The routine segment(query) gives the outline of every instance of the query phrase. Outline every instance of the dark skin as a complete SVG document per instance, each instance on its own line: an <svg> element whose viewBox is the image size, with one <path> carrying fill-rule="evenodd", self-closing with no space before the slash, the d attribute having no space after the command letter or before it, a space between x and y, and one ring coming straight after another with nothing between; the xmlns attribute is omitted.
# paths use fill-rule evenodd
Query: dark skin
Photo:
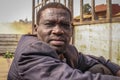
<svg viewBox="0 0 120 80"><path fill-rule="evenodd" d="M48 44L54 49L55 49L58 54L65 53L67 49L67 47L69 44L72 33L71 28L71 23L70 14L66 11L64 9L52 8L49 8L45 9L43 12L42 10L42 15L40 16L40 20L38 25L35 28L35 32L40 40ZM120 69L116 74L116 76L120 76Z"/></svg>
<svg viewBox="0 0 120 80"><path fill-rule="evenodd" d="M70 41L71 35L71 23L70 14L66 11L63 9L52 8L49 8L45 9L43 12L42 10L42 15L41 15L39 23L36 27L35 30L36 28L35 32L36 31L38 38L39 39L45 42L51 46L52 48L56 50L58 54L63 53L65 52L66 48Z"/></svg>

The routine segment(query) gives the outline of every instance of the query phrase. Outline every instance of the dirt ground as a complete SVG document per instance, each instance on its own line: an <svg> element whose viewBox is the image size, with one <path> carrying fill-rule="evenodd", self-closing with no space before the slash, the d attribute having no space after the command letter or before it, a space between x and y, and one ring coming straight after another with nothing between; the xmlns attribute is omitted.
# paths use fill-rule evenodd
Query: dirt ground
<svg viewBox="0 0 120 80"><path fill-rule="evenodd" d="M10 59L10 63L6 60L8 59L6 59L1 56L0 57L0 80L7 80L7 77L8 71L10 67L10 65L13 59Z"/></svg>

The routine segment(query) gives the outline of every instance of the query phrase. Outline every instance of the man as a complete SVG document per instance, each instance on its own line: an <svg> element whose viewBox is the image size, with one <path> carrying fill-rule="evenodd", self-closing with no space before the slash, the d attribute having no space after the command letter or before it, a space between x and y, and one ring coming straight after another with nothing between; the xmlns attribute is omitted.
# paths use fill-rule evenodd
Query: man
<svg viewBox="0 0 120 80"><path fill-rule="evenodd" d="M78 53L74 46L69 44L71 36L72 36L71 29L72 18L71 13L68 8L67 8L63 5L59 3L48 3L39 10L37 14L37 24L35 28L35 34L37 35L24 35L19 42L16 50L14 59L8 74L8 80L120 80L120 77L116 77L119 76L120 76L120 66L117 65L109 61L104 60L102 57L98 58L97 58L90 56L86 56L81 53ZM95 66L100 64L103 65L102 70L101 68L100 73L94 72L92 68L97 67ZM110 75L104 75L102 74L107 74L106 71L109 73L110 72L115 76ZM93 74L92 71L95 73L97 74Z"/></svg>

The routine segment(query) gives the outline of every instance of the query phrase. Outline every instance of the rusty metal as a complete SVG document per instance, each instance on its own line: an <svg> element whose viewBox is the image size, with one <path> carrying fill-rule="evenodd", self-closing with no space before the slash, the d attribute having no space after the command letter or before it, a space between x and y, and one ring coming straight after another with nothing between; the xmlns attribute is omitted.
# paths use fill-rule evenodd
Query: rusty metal
<svg viewBox="0 0 120 80"><path fill-rule="evenodd" d="M112 6L111 8L112 4L111 6L111 0L106 0L107 6L107 13L106 14L107 18L106 18L109 23L109 28L110 26L109 33L109 59L112 59L112 27L111 23L112 15Z"/></svg>
<svg viewBox="0 0 120 80"><path fill-rule="evenodd" d="M83 0L80 0L80 22L84 21L83 20Z"/></svg>
<svg viewBox="0 0 120 80"><path fill-rule="evenodd" d="M57 1L60 3L60 0Z"/></svg>
<svg viewBox="0 0 120 80"><path fill-rule="evenodd" d="M35 21L35 7L34 9L35 5L35 0L32 0L32 35L34 33L34 29Z"/></svg>
<svg viewBox="0 0 120 80"><path fill-rule="evenodd" d="M107 16L107 20L111 22L112 13L112 9L111 0L106 0L107 7L107 11L106 16Z"/></svg>
<svg viewBox="0 0 120 80"><path fill-rule="evenodd" d="M96 18L95 9L95 0L93 0L91 1L92 9L91 13L92 11L92 20L93 22Z"/></svg>
<svg viewBox="0 0 120 80"><path fill-rule="evenodd" d="M66 7L66 0L64 0L64 4Z"/></svg>

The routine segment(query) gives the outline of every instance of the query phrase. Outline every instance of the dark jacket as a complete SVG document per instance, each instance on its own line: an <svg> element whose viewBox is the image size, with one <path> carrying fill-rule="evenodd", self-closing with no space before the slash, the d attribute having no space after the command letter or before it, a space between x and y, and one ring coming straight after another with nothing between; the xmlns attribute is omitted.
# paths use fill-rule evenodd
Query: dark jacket
<svg viewBox="0 0 120 80"><path fill-rule="evenodd" d="M120 68L119 66L115 64L110 62L111 61L106 61L102 58L97 58L99 59L92 57L88 56L84 56L82 53L78 54L78 53L74 46L70 45L69 47L68 45L68 53L65 54L66 60L66 62L59 60L58 55L54 50L45 43L38 40L36 36L24 35L19 42L17 48L15 52L14 60L13 61L10 69L8 75L8 80L120 80L120 78L118 77L107 75L101 75L100 73L96 74L92 74L91 72L87 71L89 68L96 64L101 63L105 65L115 74Z"/></svg>

